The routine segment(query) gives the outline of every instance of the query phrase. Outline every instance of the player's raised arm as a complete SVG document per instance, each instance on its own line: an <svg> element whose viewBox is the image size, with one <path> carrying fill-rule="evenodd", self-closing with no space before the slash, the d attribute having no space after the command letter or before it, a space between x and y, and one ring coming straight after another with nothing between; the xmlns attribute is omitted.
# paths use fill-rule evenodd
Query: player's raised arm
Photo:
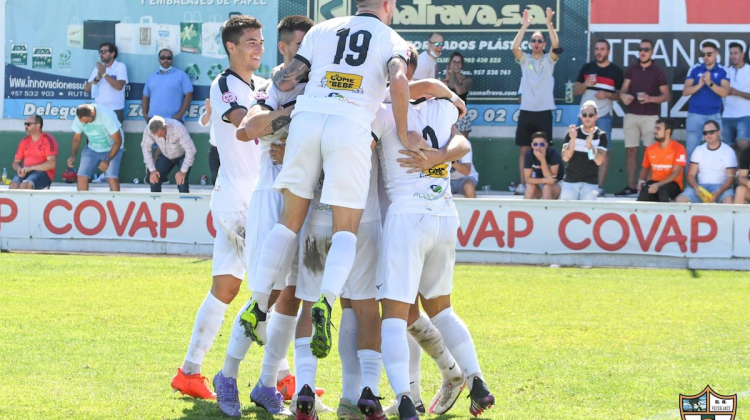
<svg viewBox="0 0 750 420"><path fill-rule="evenodd" d="M305 59L300 56L296 56L289 65L280 71L277 71L272 77L273 83L282 91L286 92L294 89L300 81L304 79L310 68L310 63Z"/></svg>

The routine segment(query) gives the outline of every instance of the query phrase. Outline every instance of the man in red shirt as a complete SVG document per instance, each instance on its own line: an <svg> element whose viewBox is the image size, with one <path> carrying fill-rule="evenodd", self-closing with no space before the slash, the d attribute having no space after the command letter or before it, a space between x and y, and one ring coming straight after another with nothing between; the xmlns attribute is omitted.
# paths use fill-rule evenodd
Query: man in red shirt
<svg viewBox="0 0 750 420"><path fill-rule="evenodd" d="M58 145L54 137L42 131L43 125L42 116L32 115L24 123L27 136L19 144L12 166L17 174L11 181L10 189L44 189L50 186L55 173L56 159L58 152Z"/></svg>
<svg viewBox="0 0 750 420"><path fill-rule="evenodd" d="M668 119L658 119L654 131L655 143L649 146L645 151L638 183L640 193L637 201L648 201L669 202L674 200L682 191L684 187L683 180L683 174L687 159L686 148L671 138L674 127L673 121ZM651 177L646 181L650 169Z"/></svg>

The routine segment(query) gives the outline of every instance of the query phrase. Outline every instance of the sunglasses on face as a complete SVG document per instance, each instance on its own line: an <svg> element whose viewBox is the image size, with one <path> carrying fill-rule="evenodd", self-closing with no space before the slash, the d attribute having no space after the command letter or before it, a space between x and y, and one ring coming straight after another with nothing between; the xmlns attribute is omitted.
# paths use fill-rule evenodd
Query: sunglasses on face
<svg viewBox="0 0 750 420"><path fill-rule="evenodd" d="M592 113L581 113L581 117L586 118L592 118L598 114Z"/></svg>
<svg viewBox="0 0 750 420"><path fill-rule="evenodd" d="M432 42L432 44L436 47L443 47L445 43L446 42Z"/></svg>
<svg viewBox="0 0 750 420"><path fill-rule="evenodd" d="M713 52L704 52L700 55L703 57L710 57L715 53Z"/></svg>
<svg viewBox="0 0 750 420"><path fill-rule="evenodd" d="M532 39L531 38L530 43L534 44L532 43L537 43L541 44L545 42L544 40L536 39Z"/></svg>
<svg viewBox="0 0 750 420"><path fill-rule="evenodd" d="M174 58L171 56L160 56L159 59L162 60L171 60Z"/></svg>
<svg viewBox="0 0 750 420"><path fill-rule="evenodd" d="M25 126L27 127L38 123L25 122L24 125Z"/></svg>
<svg viewBox="0 0 750 420"><path fill-rule="evenodd" d="M99 50L100 55L101 54L105 54L110 52L110 50Z"/></svg>
<svg viewBox="0 0 750 420"><path fill-rule="evenodd" d="M532 143L532 147L545 147L546 145L547 144L543 142L541 143Z"/></svg>
<svg viewBox="0 0 750 420"><path fill-rule="evenodd" d="M720 130L715 129L713 130L704 130L703 133L704 136L711 135L712 135L718 132Z"/></svg>
<svg viewBox="0 0 750 420"><path fill-rule="evenodd" d="M639 51L642 52L649 52L653 49L646 47L642 47L644 48L639 48Z"/></svg>

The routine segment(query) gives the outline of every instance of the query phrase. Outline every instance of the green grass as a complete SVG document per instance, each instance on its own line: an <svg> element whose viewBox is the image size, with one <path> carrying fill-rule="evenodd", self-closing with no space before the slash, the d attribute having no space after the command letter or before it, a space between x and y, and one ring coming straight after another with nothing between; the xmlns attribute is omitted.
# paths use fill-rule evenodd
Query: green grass
<svg viewBox="0 0 750 420"><path fill-rule="evenodd" d="M750 389L750 277L747 273L667 270L557 269L530 267L457 266L453 306L471 329L485 376L498 402L483 418L516 419L642 419L678 408L678 393L695 394L710 383L717 392L729 394ZM192 400L172 393L169 383L186 350L195 313L210 285L210 260L119 256L63 256L0 253L0 418L81 419L141 418L148 419L220 418L215 403ZM226 322L205 362L204 373L210 377L220 369L233 317L250 294L244 289L227 312ZM270 418L249 405L247 382L256 382L262 353L254 345L240 371L244 418ZM334 353L319 364L318 386L325 388L324 403L336 406L340 387L340 366ZM423 359L423 398L428 401L439 385L439 374L427 358ZM446 418L468 418L468 400L462 397ZM750 398L740 398L738 419L750 418ZM393 398L384 373L380 387L387 400ZM676 414L658 418L679 418Z"/></svg>

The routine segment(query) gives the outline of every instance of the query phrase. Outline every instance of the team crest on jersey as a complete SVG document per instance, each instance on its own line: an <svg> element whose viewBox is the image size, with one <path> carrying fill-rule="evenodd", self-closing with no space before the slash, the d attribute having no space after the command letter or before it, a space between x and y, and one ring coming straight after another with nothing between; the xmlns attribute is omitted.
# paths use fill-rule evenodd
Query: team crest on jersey
<svg viewBox="0 0 750 420"><path fill-rule="evenodd" d="M735 418L737 406L737 394L726 396L717 394L708 384L705 389L699 393L694 395L686 395L680 394L680 412L682 420L732 420Z"/></svg>
<svg viewBox="0 0 750 420"><path fill-rule="evenodd" d="M444 163L435 166L424 171L420 175L420 177L441 178L446 178L448 175L448 164Z"/></svg>
<svg viewBox="0 0 750 420"><path fill-rule="evenodd" d="M335 72L326 72L326 76L321 81L321 87L327 87L331 89L351 91L355 93L364 93L361 88L363 77L358 75Z"/></svg>
<svg viewBox="0 0 750 420"><path fill-rule="evenodd" d="M222 101L226 103L236 102L237 100L237 96L231 92L230 93L229 91L222 94Z"/></svg>
<svg viewBox="0 0 750 420"><path fill-rule="evenodd" d="M255 100L258 101L264 101L268 99L270 97L269 96L265 90L260 90L256 93L255 98Z"/></svg>

